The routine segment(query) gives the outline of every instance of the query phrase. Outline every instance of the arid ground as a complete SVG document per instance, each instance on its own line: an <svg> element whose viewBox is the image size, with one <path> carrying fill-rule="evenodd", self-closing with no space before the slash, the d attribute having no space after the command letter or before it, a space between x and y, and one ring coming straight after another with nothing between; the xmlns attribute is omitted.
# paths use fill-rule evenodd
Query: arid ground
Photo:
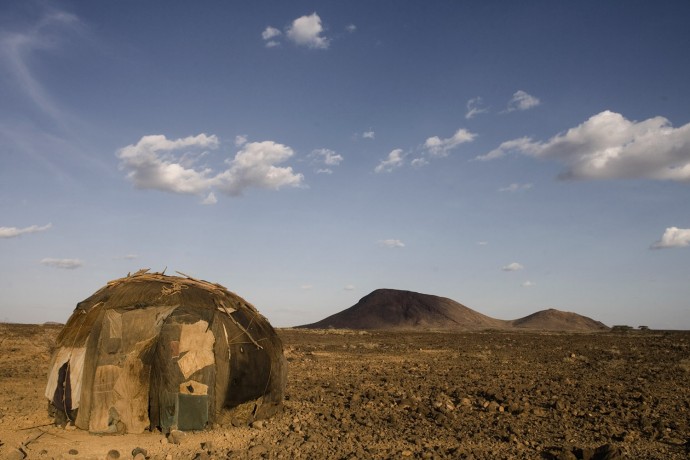
<svg viewBox="0 0 690 460"><path fill-rule="evenodd" d="M223 424L203 432L188 433L173 443L159 432L131 435L95 436L79 430L51 426L43 394L50 355L59 326L0 325L0 458L107 458L131 458L136 447L147 452L137 457L182 459L205 458L459 458L492 459L588 458L687 459L690 451L690 332L633 331L625 333L549 333L509 331L457 332L360 332L280 329L289 366L289 381L284 414L246 428Z"/></svg>

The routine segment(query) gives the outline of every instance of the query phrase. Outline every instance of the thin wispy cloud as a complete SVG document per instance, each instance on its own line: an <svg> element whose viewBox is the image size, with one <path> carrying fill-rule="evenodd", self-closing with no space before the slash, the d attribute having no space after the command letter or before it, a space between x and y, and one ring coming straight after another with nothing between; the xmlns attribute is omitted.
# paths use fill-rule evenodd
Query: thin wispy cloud
<svg viewBox="0 0 690 460"><path fill-rule="evenodd" d="M467 119L471 119L480 114L488 112L488 108L483 105L483 101L481 97L474 97L476 98L469 99L466 104L467 110L465 117Z"/></svg>
<svg viewBox="0 0 690 460"><path fill-rule="evenodd" d="M366 132L362 133L362 138L367 139L374 139L375 137L375 132L372 130L368 131L364 131Z"/></svg>
<svg viewBox="0 0 690 460"><path fill-rule="evenodd" d="M338 154L334 151L329 149L322 148L313 150L310 154L309 157L313 165L326 166L326 167L317 169L317 173L332 173L332 167L337 166L343 161L342 155Z"/></svg>
<svg viewBox="0 0 690 460"><path fill-rule="evenodd" d="M217 203L217 198L213 192L210 192L201 202L201 204L206 205L213 205Z"/></svg>
<svg viewBox="0 0 690 460"><path fill-rule="evenodd" d="M397 248L401 248L405 247L405 245L401 240L397 239L386 239L384 240L379 240L378 244L383 247L392 249Z"/></svg>
<svg viewBox="0 0 690 460"><path fill-rule="evenodd" d="M504 192L515 193L521 191L525 191L530 189L533 188L533 184L529 183L521 184L517 183L513 183L509 185L509 186L501 188L498 189L499 192Z"/></svg>
<svg viewBox="0 0 690 460"><path fill-rule="evenodd" d="M349 284L344 287L344 290L348 291L352 291L356 289L355 285Z"/></svg>
<svg viewBox="0 0 690 460"><path fill-rule="evenodd" d="M502 271L512 272L513 271L519 271L524 269L523 265L517 262L513 262L509 264L502 267L501 268Z"/></svg>
<svg viewBox="0 0 690 460"><path fill-rule="evenodd" d="M7 31L0 35L0 58L4 64L5 69L14 76L14 82L21 88L23 92L42 112L61 124L66 114L57 105L36 76L29 63L34 58L36 53L58 48L62 42L62 35L78 32L81 28L79 19L74 15L56 10L47 11L31 28L18 31Z"/></svg>
<svg viewBox="0 0 690 460"><path fill-rule="evenodd" d="M275 39L283 34L279 29L269 26L261 33L262 38L265 42L265 46L269 48L275 47L280 45L280 42Z"/></svg>
<svg viewBox="0 0 690 460"><path fill-rule="evenodd" d="M505 112L522 111L527 110L540 105L540 100L524 91L518 89L513 95L513 96L509 102Z"/></svg>
<svg viewBox="0 0 690 460"><path fill-rule="evenodd" d="M219 141L215 135L202 134L169 141L164 135L150 135L142 137L136 144L132 144L118 150L116 154L121 161L121 168L126 171L126 176L136 188L157 190L174 193L199 195L206 194L206 204L211 204L216 195L210 195L213 188L231 196L240 196L247 188L263 188L276 190L283 187L297 187L303 185L303 175L293 171L291 167L281 167L277 165L286 161L294 155L293 150L285 145L270 141L243 143L234 158L225 160L226 169L222 171L215 171L208 167L200 168L183 164L176 152L203 151L218 149Z"/></svg>
<svg viewBox="0 0 690 460"><path fill-rule="evenodd" d="M346 31L350 33L353 33L357 30L357 26L354 24L348 24L345 28Z"/></svg>
<svg viewBox="0 0 690 460"><path fill-rule="evenodd" d="M84 265L84 261L77 259L71 259L67 258L63 259L55 258L44 258L39 262L43 265L54 268L63 269L75 269L80 267Z"/></svg>
<svg viewBox="0 0 690 460"><path fill-rule="evenodd" d="M556 160L564 164L567 168L559 175L560 179L584 180L605 179L632 179L636 178L690 182L690 123L675 129L666 118L659 116L638 122L628 120L619 113L605 111L591 117L583 123L545 141L538 141L525 137L504 142L497 148L475 159L480 160L490 160L500 158L511 152L515 152L535 158Z"/></svg>
<svg viewBox="0 0 690 460"><path fill-rule="evenodd" d="M49 223L43 226L33 225L26 227L21 228L13 227L0 227L0 238L12 238L19 237L23 235L41 232L47 231L51 228L53 224Z"/></svg>
<svg viewBox="0 0 690 460"><path fill-rule="evenodd" d="M690 246L690 229L685 229L674 227L668 227L660 239L651 245L651 249L681 248Z"/></svg>
<svg viewBox="0 0 690 460"><path fill-rule="evenodd" d="M247 143L248 139L247 135L236 135L234 141L234 143L236 147L240 147L245 144Z"/></svg>
<svg viewBox="0 0 690 460"><path fill-rule="evenodd" d="M527 280L520 285L525 288L529 288L534 286L537 284L531 281Z"/></svg>

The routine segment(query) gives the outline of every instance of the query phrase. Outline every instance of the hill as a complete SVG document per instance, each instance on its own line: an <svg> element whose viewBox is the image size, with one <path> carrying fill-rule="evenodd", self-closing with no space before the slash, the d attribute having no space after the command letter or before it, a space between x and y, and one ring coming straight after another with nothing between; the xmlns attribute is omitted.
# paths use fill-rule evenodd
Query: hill
<svg viewBox="0 0 690 460"><path fill-rule="evenodd" d="M571 312L567 312L554 309L546 309L510 322L513 327L526 329L549 330L589 331L604 330L610 329L605 325L588 317Z"/></svg>
<svg viewBox="0 0 690 460"><path fill-rule="evenodd" d="M388 289L377 289L361 299L353 306L313 324L298 326L304 328L391 329L408 329L415 328L438 329L471 329L504 328L510 323L486 316L448 298L402 290Z"/></svg>
<svg viewBox="0 0 690 460"><path fill-rule="evenodd" d="M402 290L390 289L377 289L361 299L354 305L340 312L314 323L298 326L298 328L321 329L432 329L457 330L504 329L551 330L576 331L596 331L609 329L604 324L587 317L570 312L565 312L553 309L544 310L516 320L503 320L489 317L448 298Z"/></svg>

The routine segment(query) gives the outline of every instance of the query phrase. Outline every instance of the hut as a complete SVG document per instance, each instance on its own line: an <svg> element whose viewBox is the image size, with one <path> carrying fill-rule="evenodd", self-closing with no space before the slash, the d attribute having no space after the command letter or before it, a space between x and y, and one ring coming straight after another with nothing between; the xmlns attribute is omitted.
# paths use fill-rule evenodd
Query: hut
<svg viewBox="0 0 690 460"><path fill-rule="evenodd" d="M137 433L156 428L168 433L171 429L200 430L214 423L247 423L273 415L282 409L287 371L281 340L269 323L251 304L222 286L186 276L169 276L144 269L126 277L112 281L77 306L59 335L51 361L45 395L50 402L49 409L59 423L71 422L79 428L95 433Z"/></svg>

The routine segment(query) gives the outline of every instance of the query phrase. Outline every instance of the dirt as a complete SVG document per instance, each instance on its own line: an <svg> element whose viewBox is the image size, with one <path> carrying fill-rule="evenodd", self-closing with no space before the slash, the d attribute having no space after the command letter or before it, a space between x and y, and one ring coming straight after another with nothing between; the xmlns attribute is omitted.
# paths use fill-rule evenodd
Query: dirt
<svg viewBox="0 0 690 460"><path fill-rule="evenodd" d="M52 427L43 395L49 358L59 326L0 325L0 458L77 459L134 458L174 459L235 458L359 458L575 459L579 458L686 459L690 454L690 332L631 331L626 333L552 333L500 331L446 333L280 330L289 364L289 380L284 413L250 427L216 426L206 431L175 434L167 437L156 430L139 435L96 436L72 427Z"/></svg>

